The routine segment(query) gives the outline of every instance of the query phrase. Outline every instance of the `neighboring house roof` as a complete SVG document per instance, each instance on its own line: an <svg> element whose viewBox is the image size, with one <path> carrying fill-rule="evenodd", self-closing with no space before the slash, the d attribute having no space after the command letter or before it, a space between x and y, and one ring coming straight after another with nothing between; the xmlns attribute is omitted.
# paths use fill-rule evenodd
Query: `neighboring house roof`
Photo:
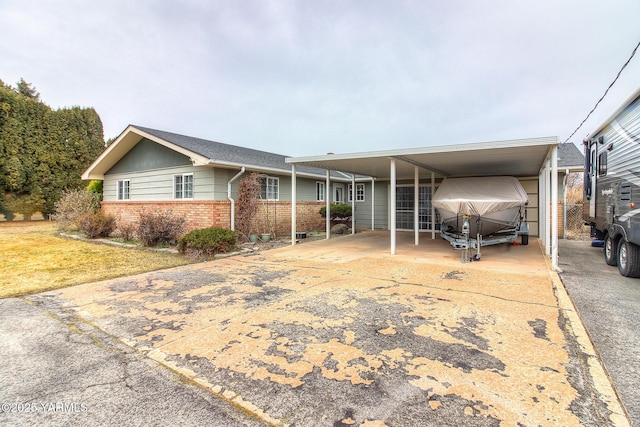
<svg viewBox="0 0 640 427"><path fill-rule="evenodd" d="M104 174L110 169L139 142L145 138L181 153L190 158L194 165L209 165L237 169L244 167L250 170L290 174L292 166L285 162L286 156L278 154L212 141L149 128L139 126L129 125L125 130L89 167L82 175L82 179L104 179ZM326 176L326 170L307 166L297 167L297 174L321 178ZM331 173L333 179L344 180L351 179L348 175L335 171Z"/></svg>
<svg viewBox="0 0 640 427"><path fill-rule="evenodd" d="M564 143L558 145L558 159L557 163L558 169L583 170L584 168L584 156L582 152L577 148L575 144L571 143Z"/></svg>

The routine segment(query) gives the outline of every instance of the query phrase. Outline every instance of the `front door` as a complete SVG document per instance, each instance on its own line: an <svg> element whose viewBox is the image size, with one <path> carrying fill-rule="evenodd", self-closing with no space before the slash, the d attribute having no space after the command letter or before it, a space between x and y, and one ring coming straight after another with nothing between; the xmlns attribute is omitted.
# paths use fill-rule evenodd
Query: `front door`
<svg viewBox="0 0 640 427"><path fill-rule="evenodd" d="M399 230L414 230L414 213L415 209L414 196L414 186L402 186L396 188L396 228ZM432 230L433 224L433 220L431 212L431 186L421 186L419 189L419 201L418 212L419 230L428 231ZM439 219L437 217L435 227L437 231L439 228ZM436 217L438 216L436 211Z"/></svg>
<svg viewBox="0 0 640 427"><path fill-rule="evenodd" d="M344 203L345 199L344 196L345 193L345 189L344 184L334 184L334 202L337 203Z"/></svg>

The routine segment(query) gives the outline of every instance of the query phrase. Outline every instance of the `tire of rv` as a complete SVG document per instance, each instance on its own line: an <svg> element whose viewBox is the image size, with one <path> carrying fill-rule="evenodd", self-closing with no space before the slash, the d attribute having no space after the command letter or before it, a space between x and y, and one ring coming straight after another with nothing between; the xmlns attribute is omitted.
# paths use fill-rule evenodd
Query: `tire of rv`
<svg viewBox="0 0 640 427"><path fill-rule="evenodd" d="M529 242L529 235L527 234L522 234L521 237L521 244L527 246Z"/></svg>
<svg viewBox="0 0 640 427"><path fill-rule="evenodd" d="M615 240L611 239L611 237L608 233L605 238L604 245L604 256L606 264L612 266L616 266L618 263L618 244Z"/></svg>
<svg viewBox="0 0 640 427"><path fill-rule="evenodd" d="M627 241L623 238L621 238L618 247L618 267L620 274L626 277L640 277L640 247Z"/></svg>

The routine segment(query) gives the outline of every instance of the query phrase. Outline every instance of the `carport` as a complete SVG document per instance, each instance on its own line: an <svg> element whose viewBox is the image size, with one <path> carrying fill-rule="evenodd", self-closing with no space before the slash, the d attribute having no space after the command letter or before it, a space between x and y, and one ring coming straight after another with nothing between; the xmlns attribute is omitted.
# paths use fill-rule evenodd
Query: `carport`
<svg viewBox="0 0 640 427"><path fill-rule="evenodd" d="M369 181L372 186L385 182L389 184L388 210L389 214L388 227L390 231L390 254L396 254L397 229L396 218L396 193L399 181L414 181L414 206L419 206L419 183L429 179L432 195L438 182L448 177L514 176L521 179L527 178L537 181L538 193L537 237L541 239L546 254L551 257L553 269L557 268L558 226L557 137L541 137L535 138L404 149L397 149L380 151L287 158L286 162L292 165L292 244L296 243L296 212L297 186L296 166L303 165L326 169L326 203L328 212L330 201L330 171L337 171L352 175L352 189L356 189L356 182ZM417 207L414 211L413 230L415 234L415 245L419 244L420 235ZM374 201L371 199L371 229L375 228L374 221ZM327 214L327 238L330 238L330 218ZM431 238L435 240L436 226L431 228ZM431 218L435 218L435 209L431 206ZM354 233L356 228L355 222L352 227ZM353 207L355 197L351 197Z"/></svg>

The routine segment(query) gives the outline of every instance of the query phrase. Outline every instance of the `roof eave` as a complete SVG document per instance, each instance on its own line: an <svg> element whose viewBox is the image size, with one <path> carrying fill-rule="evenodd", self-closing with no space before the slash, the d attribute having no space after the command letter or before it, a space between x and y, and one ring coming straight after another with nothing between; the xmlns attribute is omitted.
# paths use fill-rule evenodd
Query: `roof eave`
<svg viewBox="0 0 640 427"><path fill-rule="evenodd" d="M341 154L332 154L316 156L300 157L289 157L285 158L285 162L290 164L316 162L330 160L348 160L370 158L409 156L417 154L431 154L447 152L459 152L490 149L505 148L509 148L521 146L529 146L548 145L546 146L558 145L558 141L557 137L541 137L537 138L514 140L509 140L461 144L413 148L351 153Z"/></svg>
<svg viewBox="0 0 640 427"><path fill-rule="evenodd" d="M209 159L206 165L235 169L240 169L244 167L248 170L252 171L292 176L292 172L291 170L275 168L257 165L245 164L238 163L213 159ZM297 176L312 178L316 179L320 178L324 179L326 175L307 172L296 171ZM351 178L340 178L335 176L330 178L333 181L339 181L350 182Z"/></svg>
<svg viewBox="0 0 640 427"><path fill-rule="evenodd" d="M116 139L112 144L108 146L105 150L87 169L80 177L84 180L97 179L104 180L104 174L110 169L132 149L138 142L144 138L148 139L188 157L194 165L204 165L208 164L209 159L199 154L157 137L135 127L130 124Z"/></svg>

